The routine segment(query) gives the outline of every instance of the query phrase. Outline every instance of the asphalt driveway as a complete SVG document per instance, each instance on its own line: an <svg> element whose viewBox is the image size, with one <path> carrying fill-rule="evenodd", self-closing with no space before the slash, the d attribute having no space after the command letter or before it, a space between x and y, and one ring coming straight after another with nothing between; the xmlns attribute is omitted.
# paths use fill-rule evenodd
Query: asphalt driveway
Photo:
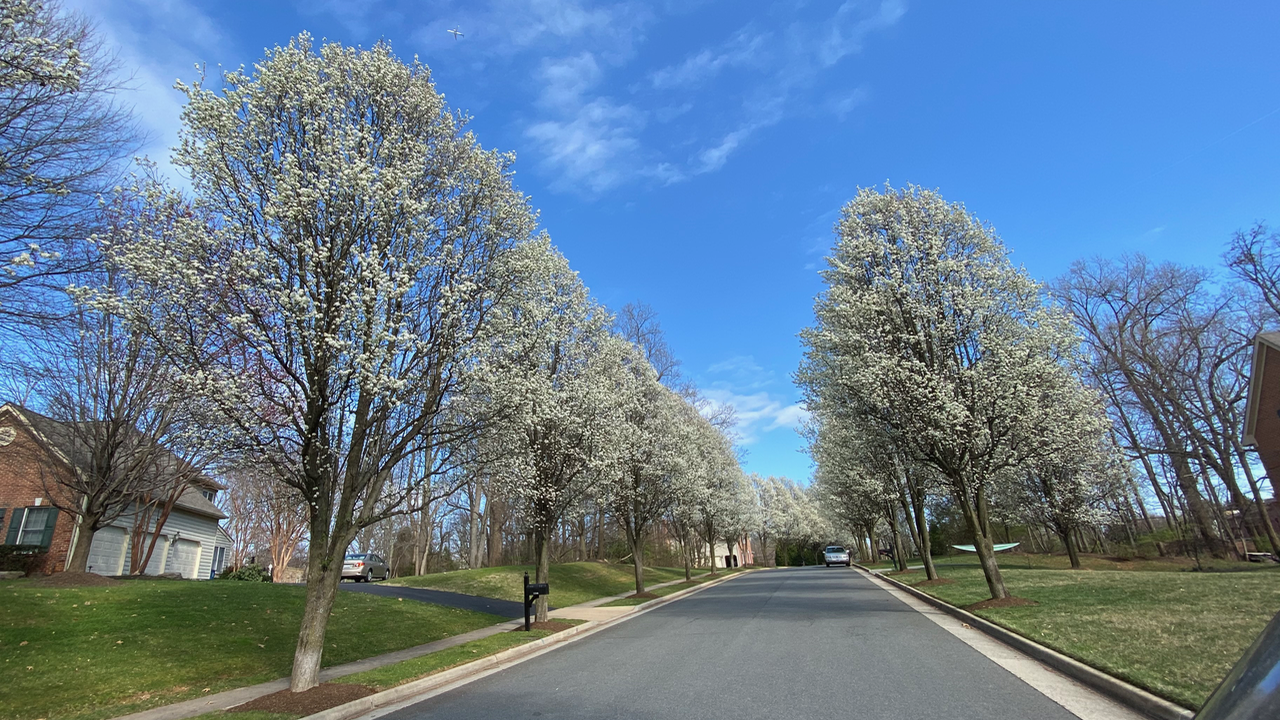
<svg viewBox="0 0 1280 720"><path fill-rule="evenodd" d="M380 583L341 582L339 586L341 590L366 593L386 597L401 598L496 615L508 618L523 618L522 603L503 600L435 590L388 585Z"/></svg>

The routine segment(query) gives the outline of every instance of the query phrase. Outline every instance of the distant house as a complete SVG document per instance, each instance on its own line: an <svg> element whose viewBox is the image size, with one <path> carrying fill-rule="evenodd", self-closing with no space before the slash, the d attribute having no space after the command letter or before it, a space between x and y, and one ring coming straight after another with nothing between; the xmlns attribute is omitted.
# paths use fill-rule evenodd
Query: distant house
<svg viewBox="0 0 1280 720"><path fill-rule="evenodd" d="M47 552L37 572L49 573L64 571L75 543L76 517L55 508L47 494L56 484L43 480L41 473L72 473L80 471L69 458L78 456L68 447L72 436L63 423L10 403L0 406L0 537L4 544L40 545ZM231 542L218 523L226 517L213 503L222 486L206 477L193 480L179 497L160 534L145 574L180 573L184 578L207 579L222 567ZM132 506L111 524L95 532L88 559L88 571L104 575L116 575L128 572L130 540L135 530L136 508Z"/></svg>
<svg viewBox="0 0 1280 720"><path fill-rule="evenodd" d="M1275 478L1280 471L1280 332L1258 333L1255 339L1243 437L1244 444L1255 447L1268 475Z"/></svg>

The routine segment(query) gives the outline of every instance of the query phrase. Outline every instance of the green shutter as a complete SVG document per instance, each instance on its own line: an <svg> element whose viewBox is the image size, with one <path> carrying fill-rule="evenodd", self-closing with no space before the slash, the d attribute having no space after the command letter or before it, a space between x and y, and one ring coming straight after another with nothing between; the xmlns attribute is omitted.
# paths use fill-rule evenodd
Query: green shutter
<svg viewBox="0 0 1280 720"><path fill-rule="evenodd" d="M49 508L47 512L48 517L40 543L40 546L47 549L51 546L52 540L57 518L59 514L57 510L53 508Z"/></svg>
<svg viewBox="0 0 1280 720"><path fill-rule="evenodd" d="M11 519L8 532L5 543L10 545L17 544L18 536L21 527L25 509L21 508L15 508L15 511Z"/></svg>

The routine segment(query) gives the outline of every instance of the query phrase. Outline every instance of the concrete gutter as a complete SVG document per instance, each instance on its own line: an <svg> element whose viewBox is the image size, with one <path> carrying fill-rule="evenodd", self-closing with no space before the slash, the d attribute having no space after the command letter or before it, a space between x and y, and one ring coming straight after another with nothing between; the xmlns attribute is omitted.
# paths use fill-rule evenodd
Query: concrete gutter
<svg viewBox="0 0 1280 720"><path fill-rule="evenodd" d="M1191 720L1195 717L1192 711L1033 641L886 575L855 563L855 567L953 616L1006 645L1103 694L1125 706L1155 720Z"/></svg>
<svg viewBox="0 0 1280 720"><path fill-rule="evenodd" d="M352 720L389 706L416 703L528 660L549 651L703 590L752 572L746 570L714 580L629 608L617 608L626 611L611 619L587 622L543 638L479 659L458 667L436 673L306 717L300 720ZM617 596L588 602L576 607L597 606L626 596ZM573 609L564 607L560 612Z"/></svg>

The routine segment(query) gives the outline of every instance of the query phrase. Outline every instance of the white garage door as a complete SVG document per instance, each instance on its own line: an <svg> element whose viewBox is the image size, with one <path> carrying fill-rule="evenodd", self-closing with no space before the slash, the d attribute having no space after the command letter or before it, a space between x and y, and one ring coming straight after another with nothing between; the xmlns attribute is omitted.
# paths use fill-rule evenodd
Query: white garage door
<svg viewBox="0 0 1280 720"><path fill-rule="evenodd" d="M88 568L90 572L103 575L116 575L121 573L126 554L127 540L127 534L122 528L108 527L95 532L88 558Z"/></svg>
<svg viewBox="0 0 1280 720"><path fill-rule="evenodd" d="M200 556L201 544L196 541L179 539L173 545L173 556L166 568L166 572L180 572L185 579L195 578Z"/></svg>
<svg viewBox="0 0 1280 720"><path fill-rule="evenodd" d="M157 575L166 571L165 567L165 560L169 550L168 536L161 534L156 542L154 550L146 567L145 574L152 575ZM152 536L148 534L143 543L149 543ZM143 544L143 554L145 555L147 545Z"/></svg>

